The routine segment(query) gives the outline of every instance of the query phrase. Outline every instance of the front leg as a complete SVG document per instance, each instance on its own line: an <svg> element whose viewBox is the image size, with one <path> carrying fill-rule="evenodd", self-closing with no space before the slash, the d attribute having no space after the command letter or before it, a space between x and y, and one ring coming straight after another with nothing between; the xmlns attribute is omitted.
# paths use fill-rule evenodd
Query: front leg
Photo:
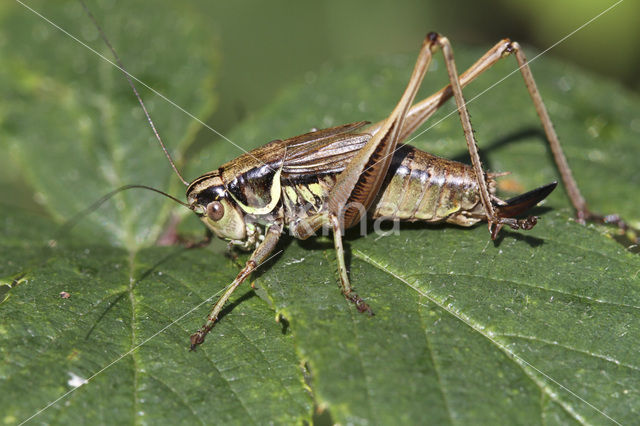
<svg viewBox="0 0 640 426"><path fill-rule="evenodd" d="M264 262L273 251L282 233L283 228L281 223L277 223L270 226L267 231L264 240L260 243L233 282L228 287L224 293L213 306L205 324L195 333L191 335L191 350L195 350L196 347L203 342L206 335L214 326L224 305L235 290L262 262Z"/></svg>

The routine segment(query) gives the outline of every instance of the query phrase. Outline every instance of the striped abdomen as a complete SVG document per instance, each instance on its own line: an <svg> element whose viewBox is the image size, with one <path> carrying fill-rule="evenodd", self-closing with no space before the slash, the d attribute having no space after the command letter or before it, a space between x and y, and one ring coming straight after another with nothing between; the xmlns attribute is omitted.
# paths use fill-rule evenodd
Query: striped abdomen
<svg viewBox="0 0 640 426"><path fill-rule="evenodd" d="M407 145L397 152L375 206L371 213L374 218L383 217L405 221L446 222L469 226L484 218L485 214L481 203L475 174L470 166L457 162L437 157Z"/></svg>

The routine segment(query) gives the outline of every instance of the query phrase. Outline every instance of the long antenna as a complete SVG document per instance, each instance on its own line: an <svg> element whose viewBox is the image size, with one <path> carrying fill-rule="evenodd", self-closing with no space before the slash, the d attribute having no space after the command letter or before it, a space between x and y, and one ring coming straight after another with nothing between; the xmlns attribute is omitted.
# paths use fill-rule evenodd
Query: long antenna
<svg viewBox="0 0 640 426"><path fill-rule="evenodd" d="M122 62L95 18L86 5L83 0L78 0L98 31L100 36L110 50L115 59L119 69L123 72L138 101L142 108L149 124L167 158L171 166L179 178L186 187L190 184L182 177L173 160L165 146L147 110L145 105L134 84L128 72L126 71Z"/></svg>
<svg viewBox="0 0 640 426"><path fill-rule="evenodd" d="M74 215L71 219L67 220L60 228L53 239L54 242L60 238L63 235L70 231L82 218L96 210L115 195L123 191L136 188L149 190L163 195L181 205L193 210L193 207L162 191L145 185L125 185L112 191L105 195L83 210Z"/></svg>

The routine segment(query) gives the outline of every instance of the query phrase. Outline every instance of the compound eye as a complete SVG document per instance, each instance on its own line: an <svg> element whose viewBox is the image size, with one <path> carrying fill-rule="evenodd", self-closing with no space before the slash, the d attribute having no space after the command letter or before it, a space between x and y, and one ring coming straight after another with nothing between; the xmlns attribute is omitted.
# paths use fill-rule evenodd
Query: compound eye
<svg viewBox="0 0 640 426"><path fill-rule="evenodd" d="M212 220L218 222L224 215L224 207L221 202L217 201L213 201L207 205L206 212L207 216Z"/></svg>

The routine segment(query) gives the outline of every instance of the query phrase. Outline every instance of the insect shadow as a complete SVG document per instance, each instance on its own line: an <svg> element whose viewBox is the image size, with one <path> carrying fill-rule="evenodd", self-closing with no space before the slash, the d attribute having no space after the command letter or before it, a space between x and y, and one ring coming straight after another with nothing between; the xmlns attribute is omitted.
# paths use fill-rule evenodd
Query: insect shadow
<svg viewBox="0 0 640 426"><path fill-rule="evenodd" d="M506 146L533 138L539 139L540 143L544 145L549 155L552 155L551 151L546 140L544 132L536 127L529 127L523 129L517 130L492 141L487 144L483 143L479 154L482 162L487 170L491 170L491 162L488 156L490 153ZM468 164L470 164L469 152L465 150L458 155L452 157L452 160Z"/></svg>

